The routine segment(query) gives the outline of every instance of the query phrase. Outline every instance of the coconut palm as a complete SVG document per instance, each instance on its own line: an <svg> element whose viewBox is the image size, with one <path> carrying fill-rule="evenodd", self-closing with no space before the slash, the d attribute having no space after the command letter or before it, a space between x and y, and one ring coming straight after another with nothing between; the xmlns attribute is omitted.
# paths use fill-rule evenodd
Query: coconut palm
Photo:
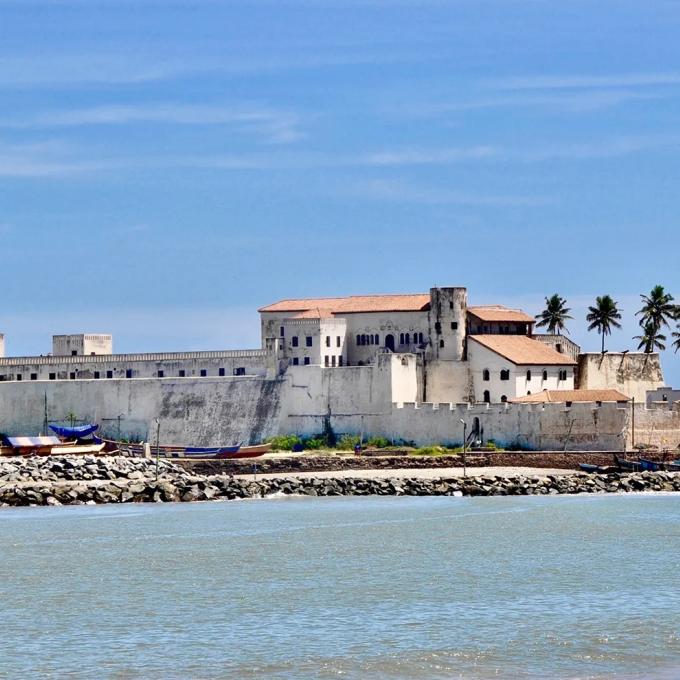
<svg viewBox="0 0 680 680"><path fill-rule="evenodd" d="M566 300L557 294L553 294L550 298L546 297L545 302L546 306L544 310L534 318L539 320L536 327L547 327L548 333L561 335L561 331L569 333L564 322L568 319L574 318L569 315L570 309L566 307Z"/></svg>
<svg viewBox="0 0 680 680"><path fill-rule="evenodd" d="M644 327L644 331L642 335L636 336L633 338L640 340L638 347L638 349L644 349L645 353L649 354L657 350L665 350L666 348L665 344L666 338L665 334L661 334L652 321L648 321Z"/></svg>
<svg viewBox="0 0 680 680"><path fill-rule="evenodd" d="M678 331L673 331L672 335L675 339L672 344L676 353L680 350L680 323L678 326Z"/></svg>
<svg viewBox="0 0 680 680"><path fill-rule="evenodd" d="M649 295L641 295L643 306L636 314L636 316L641 316L640 324L645 330L650 323L652 328L656 328L657 333L664 325L669 326L669 320L677 319L680 308L674 302L674 298L670 293L666 293L664 287L660 285L656 285L651 291Z"/></svg>
<svg viewBox="0 0 680 680"><path fill-rule="evenodd" d="M595 306L590 306L586 319L590 324L587 330L592 330L597 329L598 333L602 335L602 354L605 350L605 336L611 334L612 328L621 328L619 321L621 318L621 313L616 302L609 295L597 296Z"/></svg>

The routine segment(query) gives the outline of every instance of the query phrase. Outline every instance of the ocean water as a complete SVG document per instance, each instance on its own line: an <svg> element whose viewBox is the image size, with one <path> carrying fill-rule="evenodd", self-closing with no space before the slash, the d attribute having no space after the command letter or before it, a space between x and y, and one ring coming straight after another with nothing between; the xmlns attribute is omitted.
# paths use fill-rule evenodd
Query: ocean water
<svg viewBox="0 0 680 680"><path fill-rule="evenodd" d="M465 498L295 498L219 503L8 509L0 510L0 677L76 678L676 678L680 678L680 495Z"/></svg>

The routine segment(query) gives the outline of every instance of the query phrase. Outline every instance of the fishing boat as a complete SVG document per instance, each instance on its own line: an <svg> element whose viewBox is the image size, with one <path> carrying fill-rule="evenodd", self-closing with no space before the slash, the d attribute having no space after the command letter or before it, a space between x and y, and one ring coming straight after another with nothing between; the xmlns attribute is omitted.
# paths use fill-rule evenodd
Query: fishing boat
<svg viewBox="0 0 680 680"><path fill-rule="evenodd" d="M641 469L644 471L680 471L680 461L661 462L640 458Z"/></svg>
<svg viewBox="0 0 680 680"><path fill-rule="evenodd" d="M246 446L241 446L238 451L232 454L216 455L215 458L221 459L230 458L241 459L258 457L270 452L272 448L272 444L258 444L260 445Z"/></svg>
<svg viewBox="0 0 680 680"><path fill-rule="evenodd" d="M33 436L5 437L5 444L0 452L2 455L15 456L38 456L61 455L75 455L100 454L104 448L104 444L83 444L76 441L62 441L57 436Z"/></svg>
<svg viewBox="0 0 680 680"><path fill-rule="evenodd" d="M641 471L642 469L641 463L637 461L632 461L621 458L616 454L614 455L616 463L619 470L622 471L634 472Z"/></svg>
<svg viewBox="0 0 680 680"><path fill-rule="evenodd" d="M67 439L73 438L78 439L84 439L94 433L99 427L99 425L91 423L79 426L63 426L52 424L48 427L58 436Z"/></svg>

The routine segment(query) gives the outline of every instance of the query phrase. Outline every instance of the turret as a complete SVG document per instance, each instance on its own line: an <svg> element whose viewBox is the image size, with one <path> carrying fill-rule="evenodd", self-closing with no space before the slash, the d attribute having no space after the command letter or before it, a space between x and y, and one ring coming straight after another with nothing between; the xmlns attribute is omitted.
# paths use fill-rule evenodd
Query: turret
<svg viewBox="0 0 680 680"><path fill-rule="evenodd" d="M428 350L428 360L462 361L465 357L465 343L467 304L467 289L463 287L437 287L430 289L431 302L428 319L431 344Z"/></svg>

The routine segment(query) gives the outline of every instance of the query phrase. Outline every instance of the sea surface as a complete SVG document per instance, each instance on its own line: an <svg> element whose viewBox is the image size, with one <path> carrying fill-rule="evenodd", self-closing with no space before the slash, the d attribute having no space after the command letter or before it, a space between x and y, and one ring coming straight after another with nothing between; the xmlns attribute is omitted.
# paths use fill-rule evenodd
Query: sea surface
<svg viewBox="0 0 680 680"><path fill-rule="evenodd" d="M680 678L680 495L634 495L478 498L293 498L216 503L8 509L0 510L0 677L8 678L512 678Z"/></svg>

